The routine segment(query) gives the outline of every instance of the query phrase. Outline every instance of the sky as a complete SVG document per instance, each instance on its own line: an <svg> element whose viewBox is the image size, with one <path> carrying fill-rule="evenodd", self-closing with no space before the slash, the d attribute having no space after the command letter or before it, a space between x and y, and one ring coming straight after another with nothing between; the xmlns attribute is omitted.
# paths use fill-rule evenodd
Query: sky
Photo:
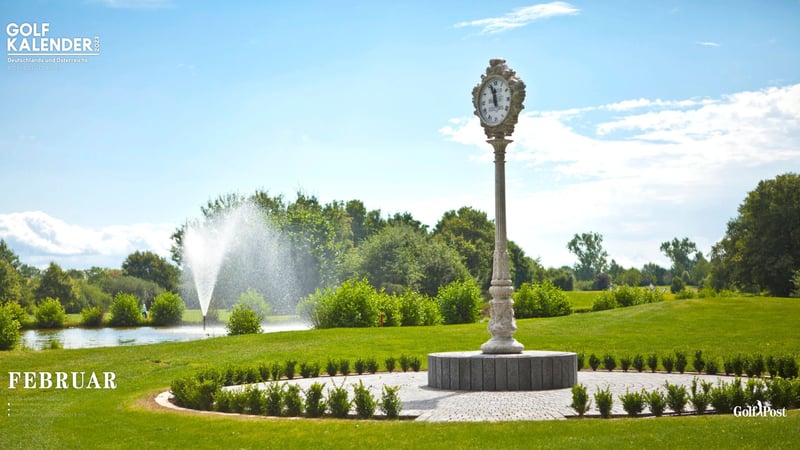
<svg viewBox="0 0 800 450"><path fill-rule="evenodd" d="M548 268L576 263L566 245L575 233L600 232L608 256L627 268L654 262L669 267L659 243L688 236L707 255L749 191L761 181L800 168L800 1L584 1L562 2L510 1L334 1L37 0L4 2L0 10L8 54L0 78L0 235L26 264L44 267L52 260L66 268L119 267L128 254L141 249L169 256L170 235L181 223L200 216L200 206L226 192L248 195L258 189L293 200L298 190L324 201L359 199L386 215L404 211L433 227L446 211L469 205L494 216L494 175L492 151L473 112L471 93L492 58L503 58L527 85L524 108L508 149L506 168L508 237ZM23 33L30 42L87 38L91 44L83 53L49 63L44 55L20 56Z"/></svg>

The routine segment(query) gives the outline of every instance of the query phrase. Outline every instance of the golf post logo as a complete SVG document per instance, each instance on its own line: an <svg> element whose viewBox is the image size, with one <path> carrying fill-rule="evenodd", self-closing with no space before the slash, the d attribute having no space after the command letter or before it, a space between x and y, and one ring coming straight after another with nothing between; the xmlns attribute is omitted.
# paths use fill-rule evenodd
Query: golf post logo
<svg viewBox="0 0 800 450"><path fill-rule="evenodd" d="M100 56L100 36L58 36L53 33L50 22L8 22L5 27L7 62L10 69L23 70L50 69L57 68L64 63L87 63L91 57Z"/></svg>
<svg viewBox="0 0 800 450"><path fill-rule="evenodd" d="M754 405L744 407L740 406L733 407L733 414L737 417L786 417L786 408L774 409L758 400L755 405Z"/></svg>

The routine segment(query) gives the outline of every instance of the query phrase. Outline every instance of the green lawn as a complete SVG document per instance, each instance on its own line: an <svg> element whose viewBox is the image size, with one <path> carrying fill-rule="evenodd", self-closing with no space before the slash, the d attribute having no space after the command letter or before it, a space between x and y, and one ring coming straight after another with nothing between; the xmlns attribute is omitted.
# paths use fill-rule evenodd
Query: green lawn
<svg viewBox="0 0 800 450"><path fill-rule="evenodd" d="M451 326L368 329L315 330L248 336L224 337L192 342L96 349L0 352L0 402L8 407L8 414L0 415L0 448L86 448L103 447L320 448L385 447L408 448L654 447L693 448L748 447L797 448L800 444L800 413L793 411L788 418L741 418L723 416L604 420L490 423L430 423L375 421L304 420L228 417L200 414L181 414L154 409L150 401L155 394L167 389L172 379L193 373L202 366L246 365L290 359L324 362L328 358L389 357L403 354L423 356L431 352L477 349L488 337L485 323ZM742 352L759 352L765 354L796 353L800 350L800 300L751 297L731 299L677 300L629 308L556 318L519 320L516 338L528 348L623 354L703 349L706 353L721 356ZM58 371L114 371L119 387L115 390L8 390L8 371Z"/></svg>

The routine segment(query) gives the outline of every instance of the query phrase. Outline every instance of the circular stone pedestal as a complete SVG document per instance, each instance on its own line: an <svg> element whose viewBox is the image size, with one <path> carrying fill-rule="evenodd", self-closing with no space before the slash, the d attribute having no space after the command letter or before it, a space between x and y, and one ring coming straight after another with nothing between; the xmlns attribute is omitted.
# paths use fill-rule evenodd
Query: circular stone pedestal
<svg viewBox="0 0 800 450"><path fill-rule="evenodd" d="M428 386L432 388L454 390L489 391L524 391L568 388L577 383L577 354L567 352L527 351L517 354L485 354L479 351L463 352L434 353L428 355Z"/></svg>

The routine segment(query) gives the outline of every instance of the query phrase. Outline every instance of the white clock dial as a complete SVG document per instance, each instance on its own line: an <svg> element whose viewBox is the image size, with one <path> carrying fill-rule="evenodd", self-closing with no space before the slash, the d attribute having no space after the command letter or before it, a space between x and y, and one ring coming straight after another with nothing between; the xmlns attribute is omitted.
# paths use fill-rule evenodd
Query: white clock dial
<svg viewBox="0 0 800 450"><path fill-rule="evenodd" d="M480 116L485 123L490 126L495 126L503 122L508 114L511 101L511 92L505 79L497 77L492 77L485 82L481 89L478 101L478 105Z"/></svg>

